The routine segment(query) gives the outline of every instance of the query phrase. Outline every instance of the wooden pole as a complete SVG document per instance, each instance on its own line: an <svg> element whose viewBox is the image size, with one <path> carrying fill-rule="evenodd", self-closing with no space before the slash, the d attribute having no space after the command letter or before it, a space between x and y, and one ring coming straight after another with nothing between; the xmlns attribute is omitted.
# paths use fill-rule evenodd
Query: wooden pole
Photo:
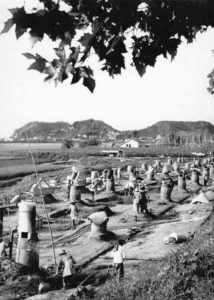
<svg viewBox="0 0 214 300"><path fill-rule="evenodd" d="M4 209L2 208L0 208L0 242L2 242L3 236L3 219Z"/></svg>
<svg viewBox="0 0 214 300"><path fill-rule="evenodd" d="M35 163L31 147L29 140L29 139L26 128L25 127L25 131L27 140L29 147L30 152L33 164L36 177L38 186L39 188L40 193L44 208L47 219L48 226L50 234L51 243L53 252L53 258L55 267L55 269L57 265L56 262L56 258L54 245L53 241L53 237L48 214L44 199L42 192L39 178Z"/></svg>

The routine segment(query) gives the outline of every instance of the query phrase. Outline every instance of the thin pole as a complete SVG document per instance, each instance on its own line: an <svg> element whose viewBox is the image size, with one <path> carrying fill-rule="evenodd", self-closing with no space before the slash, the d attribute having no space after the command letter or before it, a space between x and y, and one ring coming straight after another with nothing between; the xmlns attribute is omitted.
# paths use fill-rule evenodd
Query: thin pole
<svg viewBox="0 0 214 300"><path fill-rule="evenodd" d="M0 242L2 242L3 238L3 220L4 212L3 208L0 208Z"/></svg>
<svg viewBox="0 0 214 300"><path fill-rule="evenodd" d="M32 150L29 139L26 128L25 127L25 131L27 140L29 147L30 153L32 160L36 177L37 182L39 189L39 190L43 204L45 212L47 219L48 226L50 234L51 242L53 253L53 258L55 267L56 269L56 258L54 245L53 241L53 237L48 214L45 203L41 188L40 182L38 174L36 167L35 162L33 155Z"/></svg>

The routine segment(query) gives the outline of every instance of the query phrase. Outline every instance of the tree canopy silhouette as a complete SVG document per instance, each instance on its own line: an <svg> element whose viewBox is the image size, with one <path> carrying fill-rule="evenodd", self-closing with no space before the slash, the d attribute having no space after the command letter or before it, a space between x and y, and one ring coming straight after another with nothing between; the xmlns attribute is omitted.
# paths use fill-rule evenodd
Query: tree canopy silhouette
<svg viewBox="0 0 214 300"><path fill-rule="evenodd" d="M98 56L101 70L106 71L112 77L119 74L126 66L125 53L130 52L131 62L141 77L146 71L147 66L154 66L159 55L175 57L183 38L192 43L197 33L205 31L208 26L214 26L214 0L208 0L63 0L59 1L47 0L36 0L40 4L32 8L30 12L25 6L18 8L10 9L12 17L6 21L2 33L7 33L14 24L17 39L25 33L29 33L34 42L42 41L46 34L52 41L56 41L58 46L54 48L56 56L51 62L39 54L24 53L25 57L33 61L29 69L38 71L47 75L44 81L53 80L57 83L69 79L72 85L81 81L92 93L95 87L94 67L89 58L94 53ZM210 78L209 92L214 93L214 71L209 74Z"/></svg>

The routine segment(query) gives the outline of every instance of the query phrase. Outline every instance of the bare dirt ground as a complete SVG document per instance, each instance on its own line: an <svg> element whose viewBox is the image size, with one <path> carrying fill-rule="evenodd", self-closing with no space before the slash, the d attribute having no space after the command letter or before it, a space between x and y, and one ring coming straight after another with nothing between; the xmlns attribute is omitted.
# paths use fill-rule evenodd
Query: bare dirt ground
<svg viewBox="0 0 214 300"><path fill-rule="evenodd" d="M132 198L123 194L124 185L128 178L127 171L123 169L121 179L116 179L116 193L101 192L97 195L95 205L90 201L91 197L85 190L82 194L81 199L78 205L82 222L74 228L70 228L69 215L64 215L57 218L51 218L51 224L57 261L59 252L64 249L74 257L77 262L77 268L86 276L92 274L93 282L89 279L86 284L92 283L98 287L102 285L96 278L110 272L112 263L110 256L110 251L118 238L122 238L125 242L124 249L126 253L125 267L127 276L135 276L141 266L157 267L160 261L169 255L172 251L176 251L186 243L174 244L165 244L163 239L173 232L182 235L194 235L210 216L213 210L213 203L203 204L191 204L190 202L197 192L192 190L189 180L187 187L187 191L183 193L176 192L176 187L172 196L172 201L166 205L159 205L158 201L160 197L160 173L156 174L157 183L149 187L149 201L148 206L151 212L151 216L140 215L136 222L133 218L132 207ZM59 287L55 290L42 295L36 295L39 283L41 279L41 274L33 275L18 274L5 278L4 274L0 272L0 278L3 278L0 287L0 300L23 299L68 299L71 294L71 290L62 291ZM53 275L53 256L48 228L41 199L37 198L37 214L43 218L43 227L38 230L39 241L38 245L40 256L40 267L47 269ZM103 205L107 205L113 213L109 218L107 227L109 232L114 233L104 240L97 240L89 238L90 226L87 220L88 216L99 209ZM49 215L55 210L70 207L66 201L65 184L65 177L71 171L66 164L64 170L56 170L42 174L46 179L55 178L61 175L59 187L54 194L55 201L46 205ZM23 178L15 185L1 189L1 198L4 203L19 191L28 190L35 181L35 175L30 175ZM4 217L4 235L8 233L13 226L17 225L18 219L16 208L13 213L10 209ZM87 170L82 167L83 177L93 169L87 165ZM214 189L213 180L209 181L209 188ZM138 159L133 162L139 164L143 161ZM15 258L15 251L16 241L15 239L13 258ZM125 163L131 164L131 158ZM85 277L80 275L80 282ZM121 164L124 165L124 159Z"/></svg>

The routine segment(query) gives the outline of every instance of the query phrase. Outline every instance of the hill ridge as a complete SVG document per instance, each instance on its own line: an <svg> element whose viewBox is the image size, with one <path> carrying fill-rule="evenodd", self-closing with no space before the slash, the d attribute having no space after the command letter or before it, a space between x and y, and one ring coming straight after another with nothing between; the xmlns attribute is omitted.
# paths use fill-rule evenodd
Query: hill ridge
<svg viewBox="0 0 214 300"><path fill-rule="evenodd" d="M100 120L95 120L91 118L81 121L76 121L71 124L63 121L51 122L44 122L37 121L29 122L23 126L15 130L12 136L13 139L18 140L26 139L25 129L27 129L28 135L30 139L47 140L61 140L64 138L76 138L85 139L89 138L106 139L114 139L118 138L122 139L131 138L152 137L154 138L158 136L178 135L182 136L191 135L214 135L214 125L206 121L166 121L168 120L159 121L143 129L135 130L128 130L120 131Z"/></svg>
<svg viewBox="0 0 214 300"><path fill-rule="evenodd" d="M80 121L76 121L71 124L67 122L60 121L54 122L49 122L37 121L29 122L23 126L15 130L12 136L13 139L18 140L26 140L26 129L30 139L39 140L61 140L65 138L100 138L98 139L107 138L115 138L119 133L119 131L115 129L111 126L102 121L98 120L90 119Z"/></svg>

